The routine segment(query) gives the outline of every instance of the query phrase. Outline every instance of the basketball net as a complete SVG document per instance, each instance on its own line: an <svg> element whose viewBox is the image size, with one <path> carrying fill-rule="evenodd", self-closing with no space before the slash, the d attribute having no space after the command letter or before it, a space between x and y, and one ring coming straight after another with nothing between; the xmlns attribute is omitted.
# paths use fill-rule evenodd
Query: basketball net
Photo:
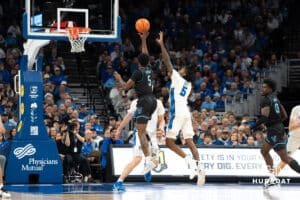
<svg viewBox="0 0 300 200"><path fill-rule="evenodd" d="M74 53L83 52L85 51L84 44L86 40L88 35L91 30L90 28L78 27L70 27L65 29L67 33L69 40L71 44L71 52Z"/></svg>

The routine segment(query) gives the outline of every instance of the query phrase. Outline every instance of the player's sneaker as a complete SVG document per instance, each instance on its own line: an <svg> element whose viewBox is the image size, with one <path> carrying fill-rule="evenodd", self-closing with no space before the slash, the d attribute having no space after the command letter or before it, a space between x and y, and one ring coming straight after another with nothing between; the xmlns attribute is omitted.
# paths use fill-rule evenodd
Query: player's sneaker
<svg viewBox="0 0 300 200"><path fill-rule="evenodd" d="M0 197L3 199L7 199L11 198L11 194L8 192L2 187L0 190Z"/></svg>
<svg viewBox="0 0 300 200"><path fill-rule="evenodd" d="M152 178L152 175L150 170L148 173L144 174L144 180L147 182L151 182Z"/></svg>
<svg viewBox="0 0 300 200"><path fill-rule="evenodd" d="M83 181L83 175L80 173L74 170L72 170L69 176L69 182L72 183L82 183Z"/></svg>
<svg viewBox="0 0 300 200"><path fill-rule="evenodd" d="M125 191L125 188L122 182L118 181L114 183L113 188L114 191Z"/></svg>
<svg viewBox="0 0 300 200"><path fill-rule="evenodd" d="M146 160L145 166L142 172L142 174L146 175L144 174L146 174L156 167L155 163L153 162L151 157L147 157Z"/></svg>
<svg viewBox="0 0 300 200"><path fill-rule="evenodd" d="M205 183L206 179L205 175L205 171L203 170L199 170L198 175L197 185L199 186L203 186Z"/></svg>
<svg viewBox="0 0 300 200"><path fill-rule="evenodd" d="M269 178L265 180L264 185L263 184L264 189L268 189L270 187L279 185L278 186L280 185L280 179L279 179L274 176L273 176L269 177Z"/></svg>
<svg viewBox="0 0 300 200"><path fill-rule="evenodd" d="M197 165L196 166L196 161L192 159L187 159L188 168L190 169L190 175L189 177L191 180L195 178L196 175L198 175L198 170L199 172Z"/></svg>

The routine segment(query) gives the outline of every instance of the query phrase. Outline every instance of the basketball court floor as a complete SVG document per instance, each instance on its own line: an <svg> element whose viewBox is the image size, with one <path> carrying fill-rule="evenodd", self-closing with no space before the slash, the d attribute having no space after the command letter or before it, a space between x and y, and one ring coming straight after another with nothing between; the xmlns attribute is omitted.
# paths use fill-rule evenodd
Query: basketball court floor
<svg viewBox="0 0 300 200"><path fill-rule="evenodd" d="M81 199L92 200L100 199L113 200L176 200L186 199L189 200L199 200L203 199L208 200L251 200L270 199L274 200L281 199L286 199L291 200L300 198L300 188L299 184L284 185L280 186L275 186L267 190L264 190L261 185L243 184L207 184L201 187L196 186L194 183L157 183L132 182L128 183L125 183L126 191L124 192L117 192L112 190L112 184L75 184L53 185L8 185L6 188L13 194L11 199L22 200L77 200Z"/></svg>

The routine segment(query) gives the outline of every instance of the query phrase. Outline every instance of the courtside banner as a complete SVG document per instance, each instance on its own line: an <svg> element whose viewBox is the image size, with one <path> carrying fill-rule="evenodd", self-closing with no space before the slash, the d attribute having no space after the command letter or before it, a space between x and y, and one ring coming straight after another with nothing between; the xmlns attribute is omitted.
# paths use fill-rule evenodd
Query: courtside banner
<svg viewBox="0 0 300 200"><path fill-rule="evenodd" d="M230 177L234 176L243 177L268 176L267 168L264 160L260 153L260 149L252 148L198 148L199 154L200 154L201 168L205 170L207 176L226 176ZM160 165L152 171L152 174L156 176L185 176L189 175L189 171L184 160L167 148L164 147L160 149L159 158ZM133 155L133 151L131 147L112 147L113 175L119 176L127 163L131 161ZM286 166L279 175L283 177L300 177L300 175L295 172L288 166ZM132 175L141 175L144 164L144 160L129 174ZM274 162L275 167L281 160L273 150L270 152ZM300 162L300 151L298 150L291 156ZM190 156L192 155L187 147L182 149Z"/></svg>

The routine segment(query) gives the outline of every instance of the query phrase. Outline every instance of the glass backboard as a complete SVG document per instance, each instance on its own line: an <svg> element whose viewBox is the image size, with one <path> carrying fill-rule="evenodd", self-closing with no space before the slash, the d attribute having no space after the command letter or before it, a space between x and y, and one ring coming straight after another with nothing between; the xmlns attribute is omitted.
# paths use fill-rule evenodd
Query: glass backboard
<svg viewBox="0 0 300 200"><path fill-rule="evenodd" d="M68 40L65 28L77 26L80 27L87 27L91 28L91 32L87 35L87 41L104 42L112 42L120 40L121 26L121 20L119 16L119 0L45 0L25 0L25 12L23 16L23 37L30 39L63 40Z"/></svg>

